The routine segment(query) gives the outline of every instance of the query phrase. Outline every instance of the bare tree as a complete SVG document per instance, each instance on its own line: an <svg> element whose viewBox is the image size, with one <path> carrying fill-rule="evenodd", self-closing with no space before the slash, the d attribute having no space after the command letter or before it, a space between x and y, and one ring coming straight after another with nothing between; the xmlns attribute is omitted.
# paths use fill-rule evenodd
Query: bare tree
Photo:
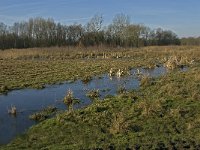
<svg viewBox="0 0 200 150"><path fill-rule="evenodd" d="M89 32L99 32L101 30L103 22L103 18L102 15L95 14L97 15L93 15L95 16L91 18L91 20L87 23L86 27L86 31Z"/></svg>

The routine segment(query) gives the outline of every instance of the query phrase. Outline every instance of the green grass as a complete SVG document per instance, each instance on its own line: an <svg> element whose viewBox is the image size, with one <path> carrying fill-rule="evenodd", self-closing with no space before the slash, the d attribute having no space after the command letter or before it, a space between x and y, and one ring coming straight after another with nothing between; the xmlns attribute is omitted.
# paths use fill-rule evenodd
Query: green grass
<svg viewBox="0 0 200 150"><path fill-rule="evenodd" d="M49 106L45 108L40 111L37 112L30 115L29 114L29 119L37 121L42 121L52 116L56 113L57 109L57 108L53 106Z"/></svg>
<svg viewBox="0 0 200 150"><path fill-rule="evenodd" d="M191 67L185 72L181 72L177 70L172 71L167 74L156 79L151 79L151 84L143 84L139 90L135 91L125 92L115 97L109 97L102 101L94 101L91 105L86 108L77 110L73 112L64 112L59 114L54 118L46 120L32 127L23 135L17 138L8 145L1 147L1 149L83 149L109 149L113 148L118 149L123 149L127 148L134 149L140 148L141 149L200 149L200 77L200 67L198 63L195 66Z"/></svg>

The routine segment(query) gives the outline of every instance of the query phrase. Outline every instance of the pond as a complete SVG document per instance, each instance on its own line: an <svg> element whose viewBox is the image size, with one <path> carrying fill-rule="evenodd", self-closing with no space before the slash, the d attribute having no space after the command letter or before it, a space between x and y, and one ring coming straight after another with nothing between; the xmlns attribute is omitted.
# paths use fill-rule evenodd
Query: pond
<svg viewBox="0 0 200 150"><path fill-rule="evenodd" d="M28 128L37 123L34 121L29 119L28 116L50 105L62 110L66 108L64 104L60 101L64 98L68 89L71 89L73 92L75 97L81 100L80 104L75 106L75 108L81 108L86 106L90 104L91 100L85 94L90 90L95 89L99 89L100 91L101 98L103 98L107 95L116 95L117 89L120 87L124 87L128 90L133 89L139 89L139 80L134 74L137 70L137 68L131 70L131 75L127 76L124 76L120 78L114 77L112 79L106 74L102 75L98 77L94 77L89 83L85 84L80 80L78 80L72 83L67 82L62 84L56 85L48 85L46 88L38 90L36 89L27 89L15 90L10 92L6 95L0 95L0 144L5 144L9 142L18 135L19 135L26 131ZM152 77L157 77L166 74L167 70L163 67L157 67L154 69L147 69L139 68L143 74L148 74ZM8 109L11 105L16 106L18 113L16 117L8 114Z"/></svg>

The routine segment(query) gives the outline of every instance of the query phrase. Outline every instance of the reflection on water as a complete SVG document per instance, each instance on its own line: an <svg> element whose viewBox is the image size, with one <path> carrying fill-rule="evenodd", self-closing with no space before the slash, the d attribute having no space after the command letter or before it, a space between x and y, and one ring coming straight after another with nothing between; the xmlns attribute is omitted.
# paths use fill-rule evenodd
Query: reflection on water
<svg viewBox="0 0 200 150"><path fill-rule="evenodd" d="M96 89L100 89L101 99L107 95L115 95L118 88L122 86L128 89L135 89L139 88L139 81L134 74L138 69L132 69L131 72L132 75L122 77L119 79L113 76L112 81L108 75L102 75L101 78L95 76L92 81L87 84L81 83L83 82L79 80L75 82L71 83L64 83L66 84L48 86L47 88L39 90L33 89L29 89L15 90L10 92L6 95L0 95L0 144L6 144L11 140L18 135L22 133L31 126L35 124L35 121L29 120L28 117L31 114L41 109L50 105L53 105L60 109L65 109L65 105L59 100L62 100L66 93L69 88L73 91L75 97L81 99L81 104L77 105L76 108L80 108L86 106L91 103L90 99L85 95L89 90ZM149 74L150 76L155 77L166 74L166 69L163 67L152 69L144 69L140 68L140 71L145 74ZM14 105L20 113L15 117L10 116L7 112L7 109L12 105Z"/></svg>

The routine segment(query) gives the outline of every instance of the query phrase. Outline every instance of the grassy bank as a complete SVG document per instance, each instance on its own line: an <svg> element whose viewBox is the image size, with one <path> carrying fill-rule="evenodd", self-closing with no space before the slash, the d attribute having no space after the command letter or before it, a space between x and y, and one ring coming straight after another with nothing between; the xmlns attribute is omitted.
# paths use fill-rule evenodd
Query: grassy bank
<svg viewBox="0 0 200 150"><path fill-rule="evenodd" d="M52 48L48 49L46 48L36 49L10 50L0 51L0 93L4 93L14 89L27 88L43 88L47 84L53 84L62 82L67 80L71 80L84 79L92 76L97 75L108 72L112 68L117 69L121 69L130 68L138 66L149 67L153 67L157 64L162 64L165 62L165 58L175 55L178 57L184 57L190 60L195 59L195 61L199 61L200 52L200 47L177 47L172 46L170 47L150 47L134 49L122 49L94 48L94 47L86 49L82 48Z"/></svg>
<svg viewBox="0 0 200 150"><path fill-rule="evenodd" d="M3 149L126 149L124 148L134 149L200 149L200 88L200 67L197 62L193 67L191 67L185 72L181 72L176 70L156 79L149 79L149 81L144 83L138 91L127 92L114 97L109 97L102 101L96 101L91 105L84 109L77 110L71 113L67 112L60 113L54 118L44 121L37 125L30 128L27 133L17 138L12 143L0 148Z"/></svg>

